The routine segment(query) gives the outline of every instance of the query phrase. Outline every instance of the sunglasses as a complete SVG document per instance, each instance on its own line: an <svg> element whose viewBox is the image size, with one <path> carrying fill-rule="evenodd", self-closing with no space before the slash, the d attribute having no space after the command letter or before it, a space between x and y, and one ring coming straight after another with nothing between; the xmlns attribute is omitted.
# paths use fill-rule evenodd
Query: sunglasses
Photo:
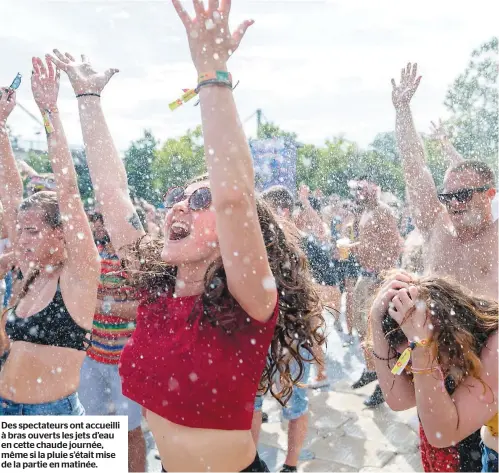
<svg viewBox="0 0 499 473"><path fill-rule="evenodd" d="M197 211L207 209L209 208L212 202L212 197L210 189L207 187L203 187L196 189L191 195L186 195L184 187L174 187L165 194L164 201L164 205L166 209L171 209L176 204L188 198L188 206L190 210Z"/></svg>
<svg viewBox="0 0 499 473"><path fill-rule="evenodd" d="M442 193L438 194L438 198L441 203L445 205L449 205L454 199L460 203L468 203L472 199L474 192L484 192L490 189L490 186L484 186L482 187L470 188L462 189L458 191L451 193Z"/></svg>

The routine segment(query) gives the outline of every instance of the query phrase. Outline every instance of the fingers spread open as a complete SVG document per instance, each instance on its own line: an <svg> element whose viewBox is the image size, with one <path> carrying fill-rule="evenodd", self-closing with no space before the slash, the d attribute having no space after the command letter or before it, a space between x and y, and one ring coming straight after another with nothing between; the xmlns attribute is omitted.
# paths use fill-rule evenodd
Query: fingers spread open
<svg viewBox="0 0 499 473"><path fill-rule="evenodd" d="M51 62L58 68L62 70L66 71L67 69L68 64L49 54L46 54L46 56L47 60Z"/></svg>
<svg viewBox="0 0 499 473"><path fill-rule="evenodd" d="M74 62L75 60L75 59L70 53L66 52L65 55L68 60L69 58L69 60Z"/></svg>
<svg viewBox="0 0 499 473"><path fill-rule="evenodd" d="M70 63L69 62L69 59L58 50L56 49L53 50L53 51L57 58L62 62L66 64Z"/></svg>
<svg viewBox="0 0 499 473"><path fill-rule="evenodd" d="M173 5L176 10L179 17L186 28L186 29L190 26L192 22L190 17L189 15L182 6L180 2L180 0L172 0Z"/></svg>

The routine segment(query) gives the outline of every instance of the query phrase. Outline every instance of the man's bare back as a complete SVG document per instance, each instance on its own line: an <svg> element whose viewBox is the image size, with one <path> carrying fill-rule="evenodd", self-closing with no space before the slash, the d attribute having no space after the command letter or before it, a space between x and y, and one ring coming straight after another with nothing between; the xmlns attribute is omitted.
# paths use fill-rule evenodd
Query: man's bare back
<svg viewBox="0 0 499 473"><path fill-rule="evenodd" d="M364 210L360 218L359 225L359 241L361 244L359 249L356 253L358 260L362 267L376 273L395 267L401 252L402 242L398 230L396 219L391 210L385 203L378 202L377 206Z"/></svg>

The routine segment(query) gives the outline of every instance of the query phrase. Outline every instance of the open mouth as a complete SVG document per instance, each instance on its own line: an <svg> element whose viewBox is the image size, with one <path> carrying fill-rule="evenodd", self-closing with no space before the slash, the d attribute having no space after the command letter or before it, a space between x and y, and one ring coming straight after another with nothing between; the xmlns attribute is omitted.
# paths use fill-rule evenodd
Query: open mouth
<svg viewBox="0 0 499 473"><path fill-rule="evenodd" d="M168 237L170 241L178 241L184 239L190 235L190 227L188 224L181 222L174 222L169 229L169 233Z"/></svg>
<svg viewBox="0 0 499 473"><path fill-rule="evenodd" d="M465 213L467 211L465 210L452 210L451 213L453 215L461 215Z"/></svg>

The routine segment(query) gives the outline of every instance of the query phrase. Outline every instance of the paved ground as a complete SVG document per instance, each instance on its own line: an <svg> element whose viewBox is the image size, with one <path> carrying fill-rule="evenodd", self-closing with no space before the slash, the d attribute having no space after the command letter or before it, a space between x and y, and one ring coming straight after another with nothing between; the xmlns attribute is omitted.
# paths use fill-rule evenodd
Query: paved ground
<svg viewBox="0 0 499 473"><path fill-rule="evenodd" d="M363 401L374 389L374 383L356 391L351 390L350 385L359 377L362 370L361 356L357 346L343 347L344 337L333 330L332 320L327 322L331 332L328 337L327 358L328 373L332 385L319 391L310 391L310 427L298 471L310 472L353 471L369 472L386 471L422 471L417 444L417 422L415 410L399 413L391 411L385 404L375 409L364 408ZM279 405L272 399L265 399L264 410L269 416L269 422L263 425L258 451L269 467L270 471L279 471L285 459L287 441L286 422L282 421ZM161 471L160 461L155 458L154 442L148 433L148 471Z"/></svg>

